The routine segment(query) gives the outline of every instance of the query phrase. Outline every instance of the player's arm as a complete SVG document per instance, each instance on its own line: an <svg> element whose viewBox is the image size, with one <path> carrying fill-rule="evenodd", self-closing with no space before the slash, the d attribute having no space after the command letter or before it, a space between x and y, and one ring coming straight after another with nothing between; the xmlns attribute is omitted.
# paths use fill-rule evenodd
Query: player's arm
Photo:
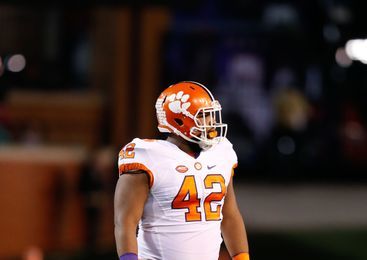
<svg viewBox="0 0 367 260"><path fill-rule="evenodd" d="M121 256L127 253L133 253L137 255L138 251L136 235L137 226L142 215L144 206L149 193L148 176L144 171L139 170L132 173L126 172L120 176L116 186L114 202L114 212L115 234L116 247L118 255Z"/></svg>
<svg viewBox="0 0 367 260"><path fill-rule="evenodd" d="M249 259L249 250L247 237L244 222L241 214L238 208L234 191L233 186L232 179L228 186L226 195L222 211L223 217L221 228L222 233L225 244L229 253L232 257L232 259L239 260L245 260Z"/></svg>

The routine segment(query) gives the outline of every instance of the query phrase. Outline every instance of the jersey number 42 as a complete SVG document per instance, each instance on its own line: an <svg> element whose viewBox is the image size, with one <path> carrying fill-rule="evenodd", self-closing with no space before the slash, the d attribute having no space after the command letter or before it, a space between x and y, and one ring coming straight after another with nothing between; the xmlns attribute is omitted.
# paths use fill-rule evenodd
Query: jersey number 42
<svg viewBox="0 0 367 260"><path fill-rule="evenodd" d="M202 220L201 214L201 210L199 211L201 199L198 196L196 181L194 175L187 175L184 179L179 191L172 202L172 209L189 209L185 214L186 222L198 221ZM213 210L211 203L214 202L218 202L222 200L226 193L226 189L224 177L219 174L210 174L205 177L204 181L204 185L205 189L213 189L214 184L219 184L222 191L216 192L212 192L207 196L205 197L203 205L204 209L205 221L219 221L220 219L221 208L222 204L218 204Z"/></svg>

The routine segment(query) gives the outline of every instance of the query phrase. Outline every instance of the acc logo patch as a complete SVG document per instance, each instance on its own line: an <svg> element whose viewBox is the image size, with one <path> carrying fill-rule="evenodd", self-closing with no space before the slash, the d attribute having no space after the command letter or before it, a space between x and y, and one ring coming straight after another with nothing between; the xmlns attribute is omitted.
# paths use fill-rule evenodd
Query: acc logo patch
<svg viewBox="0 0 367 260"><path fill-rule="evenodd" d="M183 165L179 165L175 168L176 170L177 171L181 173L184 173L188 171L188 167L187 167Z"/></svg>

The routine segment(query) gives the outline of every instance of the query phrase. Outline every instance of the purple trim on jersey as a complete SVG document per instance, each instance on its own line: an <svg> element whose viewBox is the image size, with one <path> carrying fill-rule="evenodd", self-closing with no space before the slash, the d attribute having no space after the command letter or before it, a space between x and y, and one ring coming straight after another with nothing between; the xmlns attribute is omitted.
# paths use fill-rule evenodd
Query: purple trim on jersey
<svg viewBox="0 0 367 260"><path fill-rule="evenodd" d="M118 258L121 260L138 260L138 256L134 253L126 253L122 255Z"/></svg>

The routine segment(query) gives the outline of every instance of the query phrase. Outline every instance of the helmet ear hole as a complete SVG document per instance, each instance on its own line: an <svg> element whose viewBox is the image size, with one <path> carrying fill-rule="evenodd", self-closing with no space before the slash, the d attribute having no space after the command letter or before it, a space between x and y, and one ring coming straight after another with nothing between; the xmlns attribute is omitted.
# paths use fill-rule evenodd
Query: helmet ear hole
<svg viewBox="0 0 367 260"><path fill-rule="evenodd" d="M181 119L177 118L174 119L174 120L180 127L183 126L183 121Z"/></svg>

